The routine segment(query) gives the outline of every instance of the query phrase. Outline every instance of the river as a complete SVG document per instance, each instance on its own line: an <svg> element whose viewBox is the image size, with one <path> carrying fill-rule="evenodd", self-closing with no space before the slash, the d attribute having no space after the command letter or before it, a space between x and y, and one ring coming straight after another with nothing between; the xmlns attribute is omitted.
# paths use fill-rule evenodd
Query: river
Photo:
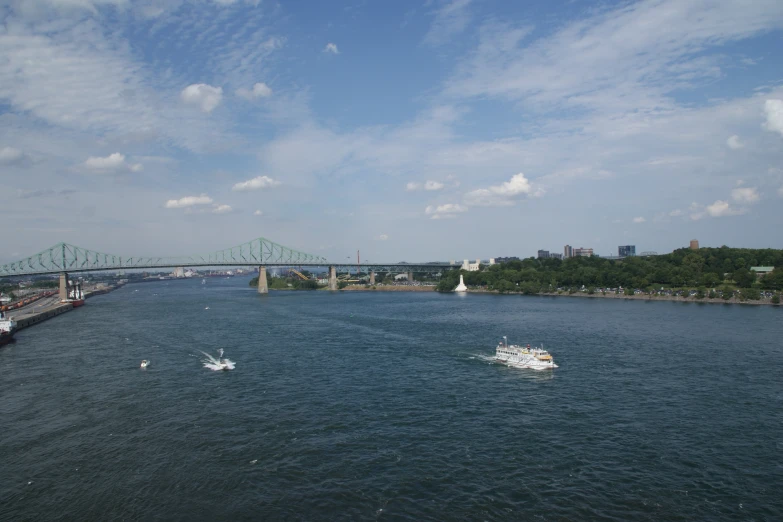
<svg viewBox="0 0 783 522"><path fill-rule="evenodd" d="M0 520L559 520L783 520L783 380L783 311L778 308L570 298L391 292L274 292L262 297L238 278L137 283L89 300L83 307L18 333L17 342L0 350ZM517 343L545 343L560 368L546 373L507 368L487 360L502 335ZM204 352L216 356L218 347L237 365L233 371L213 371L203 366ZM142 358L152 361L147 369L138 368Z"/></svg>

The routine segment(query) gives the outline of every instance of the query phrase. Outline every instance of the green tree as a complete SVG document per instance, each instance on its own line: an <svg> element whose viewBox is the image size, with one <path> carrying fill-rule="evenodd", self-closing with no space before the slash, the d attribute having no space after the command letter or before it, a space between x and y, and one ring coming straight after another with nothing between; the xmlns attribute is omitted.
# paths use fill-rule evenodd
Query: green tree
<svg viewBox="0 0 783 522"><path fill-rule="evenodd" d="M748 288L754 283L755 279L754 273L750 271L745 268L741 268L732 273L732 278L736 284L740 287L744 288Z"/></svg>
<svg viewBox="0 0 783 522"><path fill-rule="evenodd" d="M778 294L774 294L771 299L771 303L778 305L780 302L780 298Z"/></svg>
<svg viewBox="0 0 783 522"><path fill-rule="evenodd" d="M702 277L702 281L705 286L710 287L714 287L721 283L722 279L716 273L712 272L707 272Z"/></svg>
<svg viewBox="0 0 783 522"><path fill-rule="evenodd" d="M624 294L627 296L631 296L634 295L634 290L630 287L626 287L624 290Z"/></svg>

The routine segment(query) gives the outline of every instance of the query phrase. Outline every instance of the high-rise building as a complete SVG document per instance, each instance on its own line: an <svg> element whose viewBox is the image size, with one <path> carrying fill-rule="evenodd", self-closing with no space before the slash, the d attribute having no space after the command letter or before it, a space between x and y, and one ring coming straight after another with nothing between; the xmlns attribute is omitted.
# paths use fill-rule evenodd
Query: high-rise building
<svg viewBox="0 0 783 522"><path fill-rule="evenodd" d="M698 240L694 240L696 239L690 241L690 249L693 250L698 250L699 248L699 244Z"/></svg>
<svg viewBox="0 0 783 522"><path fill-rule="evenodd" d="M569 245L565 245L564 250L564 258L569 258L574 257L574 248Z"/></svg>
<svg viewBox="0 0 783 522"><path fill-rule="evenodd" d="M562 260L563 258L563 254L553 252L549 254L549 257L552 259L558 259Z"/></svg>
<svg viewBox="0 0 783 522"><path fill-rule="evenodd" d="M626 245L624 246L618 246L618 256L621 257L627 257L634 256L636 255L635 250L635 245Z"/></svg>
<svg viewBox="0 0 783 522"><path fill-rule="evenodd" d="M540 259L546 259L550 258L550 252L545 250L538 250L537 257Z"/></svg>
<svg viewBox="0 0 783 522"><path fill-rule="evenodd" d="M587 248L579 247L581 248L577 248L573 249L573 256L576 257L592 257L593 255L593 249L591 248Z"/></svg>

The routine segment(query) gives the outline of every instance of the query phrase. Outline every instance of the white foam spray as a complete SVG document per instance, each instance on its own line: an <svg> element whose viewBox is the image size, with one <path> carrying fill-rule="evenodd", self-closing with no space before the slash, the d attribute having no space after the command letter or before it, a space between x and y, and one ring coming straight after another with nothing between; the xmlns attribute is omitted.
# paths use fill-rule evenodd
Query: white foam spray
<svg viewBox="0 0 783 522"><path fill-rule="evenodd" d="M227 358L223 358L224 351L222 348L218 350L218 358L215 358L205 352L201 351L201 352L206 358L202 360L203 366L214 371L220 371L233 370L236 366L234 362Z"/></svg>

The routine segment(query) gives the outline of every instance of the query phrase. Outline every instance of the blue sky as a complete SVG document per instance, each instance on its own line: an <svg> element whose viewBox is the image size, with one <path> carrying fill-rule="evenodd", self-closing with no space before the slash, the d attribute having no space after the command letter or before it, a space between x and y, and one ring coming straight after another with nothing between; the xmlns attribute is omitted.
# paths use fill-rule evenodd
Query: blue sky
<svg viewBox="0 0 783 522"><path fill-rule="evenodd" d="M528 2L465 0L419 2L249 2L245 1L13 0L0 6L0 200L4 225L0 230L0 260L14 260L63 241L101 251L126 255L179 255L217 250L261 236L338 261L360 249L369 261L440 260L534 254L538 248L561 252L564 244L588 247L608 256L620 244L635 244L638 251L668 252L697 237L704 246L783 247L778 230L783 223L783 7L778 0L732 1Z"/></svg>

